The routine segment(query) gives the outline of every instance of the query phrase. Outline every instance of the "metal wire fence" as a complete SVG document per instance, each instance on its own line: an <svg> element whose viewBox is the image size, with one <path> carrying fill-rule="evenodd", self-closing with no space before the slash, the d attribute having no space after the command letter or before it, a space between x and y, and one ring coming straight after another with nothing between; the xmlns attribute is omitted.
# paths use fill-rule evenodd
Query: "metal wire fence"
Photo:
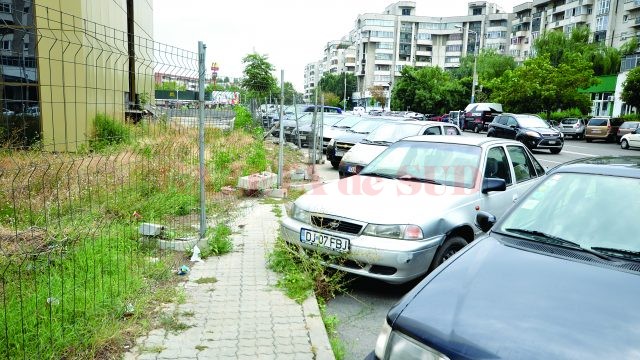
<svg viewBox="0 0 640 360"><path fill-rule="evenodd" d="M166 276L165 268L179 264L170 249L192 246L199 239L200 191L198 109L171 109L155 106L154 91L156 83L176 79L196 83L205 74L199 70L199 54L159 43L52 9L33 5L23 13L15 8L11 18L2 20L0 44L10 40L13 45L0 51L1 65L0 94L3 110L0 126L0 358L52 358L75 357L68 344L87 342L109 317L119 319L130 315L140 297L154 289L149 284ZM231 173L231 159L243 156L244 137L224 138L222 130L233 127L234 110L229 108L203 110L206 142L206 181L207 201L223 208L228 200L218 195ZM218 151L220 143L236 141L235 153Z"/></svg>

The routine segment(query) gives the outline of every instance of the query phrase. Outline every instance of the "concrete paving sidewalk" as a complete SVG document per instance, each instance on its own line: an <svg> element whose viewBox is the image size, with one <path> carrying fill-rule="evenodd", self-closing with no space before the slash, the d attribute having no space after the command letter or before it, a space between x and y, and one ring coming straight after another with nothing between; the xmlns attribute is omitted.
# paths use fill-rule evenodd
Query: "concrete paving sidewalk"
<svg viewBox="0 0 640 360"><path fill-rule="evenodd" d="M174 332L163 329L152 330L147 336L137 339L136 345L124 358L129 359L314 359L321 360L334 358L315 297L310 297L302 305L287 297L276 285L279 275L266 268L267 255L272 249L278 234L279 221L273 211L273 205L262 204L257 198L243 202L232 226L235 234L233 238L234 249L232 253L219 257L211 257L204 262L193 264L187 282L183 284L187 298L184 304L173 304L166 309L167 315L174 315L176 320L189 326L186 330ZM218 279L215 283L197 284L197 279L212 278Z"/></svg>

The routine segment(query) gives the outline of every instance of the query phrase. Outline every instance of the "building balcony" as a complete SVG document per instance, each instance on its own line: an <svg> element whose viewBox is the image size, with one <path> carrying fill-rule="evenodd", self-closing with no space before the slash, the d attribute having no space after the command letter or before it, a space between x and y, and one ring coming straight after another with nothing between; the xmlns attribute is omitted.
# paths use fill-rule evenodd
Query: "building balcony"
<svg viewBox="0 0 640 360"><path fill-rule="evenodd" d="M432 51L416 51L415 55L418 56L432 56Z"/></svg>
<svg viewBox="0 0 640 360"><path fill-rule="evenodd" d="M631 22L630 26L635 27L640 27L640 17L636 17L632 23Z"/></svg>
<svg viewBox="0 0 640 360"><path fill-rule="evenodd" d="M356 65L355 60L351 62L346 62L345 65L347 67L355 67Z"/></svg>
<svg viewBox="0 0 640 360"><path fill-rule="evenodd" d="M640 0L628 0L626 1L625 2L623 8L626 11L631 11L640 8Z"/></svg>
<svg viewBox="0 0 640 360"><path fill-rule="evenodd" d="M594 0L579 0L579 5L581 6L594 5Z"/></svg>
<svg viewBox="0 0 640 360"><path fill-rule="evenodd" d="M433 64L430 62L422 62L416 61L415 64L416 67L425 67L430 66Z"/></svg>
<svg viewBox="0 0 640 360"><path fill-rule="evenodd" d="M587 23L589 19L587 14L583 14L581 15L573 16L570 18L570 22L576 24Z"/></svg>
<svg viewBox="0 0 640 360"><path fill-rule="evenodd" d="M514 35L516 37L527 37L529 35L530 31L526 30L519 30L521 31L516 31Z"/></svg>

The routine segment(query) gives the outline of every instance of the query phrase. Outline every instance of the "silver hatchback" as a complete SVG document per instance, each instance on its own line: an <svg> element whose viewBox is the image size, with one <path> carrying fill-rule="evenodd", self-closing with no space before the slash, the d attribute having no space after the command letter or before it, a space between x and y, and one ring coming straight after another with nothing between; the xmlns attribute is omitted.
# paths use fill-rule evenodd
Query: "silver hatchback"
<svg viewBox="0 0 640 360"><path fill-rule="evenodd" d="M577 118L566 118L562 119L557 127L565 136L570 136L579 139L583 139L585 134L585 127L586 125L583 119Z"/></svg>
<svg viewBox="0 0 640 360"><path fill-rule="evenodd" d="M546 172L522 143L513 140L456 136L413 136L395 143L382 152L357 175L327 183L315 188L296 200L281 224L281 233L285 241L305 249L329 255L326 261L327 266L355 274L378 279L390 283L404 283L417 278L438 266L475 238L481 231L474 225L477 212L483 209L500 216Z"/></svg>

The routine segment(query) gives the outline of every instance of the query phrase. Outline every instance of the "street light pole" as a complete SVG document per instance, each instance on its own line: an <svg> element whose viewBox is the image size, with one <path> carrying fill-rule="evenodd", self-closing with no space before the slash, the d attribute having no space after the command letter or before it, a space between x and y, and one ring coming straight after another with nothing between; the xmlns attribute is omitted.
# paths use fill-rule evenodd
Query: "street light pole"
<svg viewBox="0 0 640 360"><path fill-rule="evenodd" d="M475 34L474 51L474 58L473 73L472 86L471 103L475 103L475 91L477 80L477 66L478 48L479 44L478 43L478 35L477 31L471 30L467 30Z"/></svg>
<svg viewBox="0 0 640 360"><path fill-rule="evenodd" d="M466 29L468 33L473 33L475 37L474 46L474 60L472 80L472 86L471 103L475 103L475 91L477 80L477 65L478 49L479 45L478 40L478 32L470 29ZM457 25L454 26L462 31L464 30L463 26Z"/></svg>
<svg viewBox="0 0 640 360"><path fill-rule="evenodd" d="M344 85L343 102L343 110L346 111L346 91L347 77L346 68L344 72L343 71L344 77Z"/></svg>

